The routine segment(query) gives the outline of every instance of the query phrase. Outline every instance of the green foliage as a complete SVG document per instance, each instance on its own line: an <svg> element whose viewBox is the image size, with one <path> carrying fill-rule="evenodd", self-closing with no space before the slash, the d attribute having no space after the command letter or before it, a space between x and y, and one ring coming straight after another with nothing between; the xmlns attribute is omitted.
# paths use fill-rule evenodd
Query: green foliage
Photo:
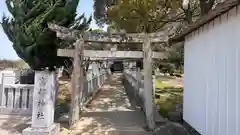
<svg viewBox="0 0 240 135"><path fill-rule="evenodd" d="M115 4L115 2L116 4L118 0L94 0L94 6L93 4L94 12L94 18L96 21L96 22L99 26L103 26L105 24L111 24L110 20L108 20L107 14L107 10L110 6Z"/></svg>
<svg viewBox="0 0 240 135"><path fill-rule="evenodd" d="M100 9L107 9L100 12L103 14L98 14L100 13L96 11L95 18L100 20L101 23L105 22L109 24L109 22L113 22L118 25L119 28L124 29L128 32L148 32L146 33L159 31L162 27L174 18L175 20L179 20L182 19L182 15L178 15L179 5L181 1L177 1L171 2L174 0L169 1L149 0L123 0L113 1L109 0L108 4L106 3L99 4L97 8L97 3L100 3L101 0L97 2L97 0L95 0L95 11L99 10ZM109 4L111 2L113 4ZM109 21L104 21L107 20Z"/></svg>
<svg viewBox="0 0 240 135"><path fill-rule="evenodd" d="M167 87L169 87L169 85L167 84L162 83L162 81L156 80L155 83L155 88L158 89L163 89Z"/></svg>
<svg viewBox="0 0 240 135"><path fill-rule="evenodd" d="M166 118L168 117L168 113L174 111L176 111L176 106L180 104L183 104L183 89L181 88L177 88L179 89L173 88L172 89L166 88L168 89L164 89L160 91L156 91L156 105L157 103L160 107L159 113L164 117Z"/></svg>
<svg viewBox="0 0 240 135"><path fill-rule="evenodd" d="M76 15L76 11L79 1L79 0L24 0L6 0L6 4L9 11L13 16L10 18L3 16L1 24L5 33L13 44L14 49L20 58L24 60L33 69L38 70L42 70L46 68L53 71L56 67L64 65L64 61L63 58L57 57L57 49L62 44L60 40L56 38L56 34L49 29L47 23L55 23L62 26L75 28L76 29L83 29L90 23L91 19L87 20L83 15L75 20ZM83 19L83 23L80 23L82 19Z"/></svg>
<svg viewBox="0 0 240 135"><path fill-rule="evenodd" d="M183 0L94 0L94 16L96 20L99 25L108 24L108 31L123 29L130 33L134 33L145 32L147 33L163 31L169 36L171 32L168 29L174 26L177 29L174 29L173 35L179 33L189 24L197 20L200 16L205 14L209 12L212 8L216 2L216 0L189 0L188 8L183 8ZM167 50L169 53L168 59L163 61L157 61L157 65L162 64L161 68L161 72L173 74L177 70L182 70L184 62L184 52L183 45L180 46L164 46L163 48ZM157 44L153 46L161 46Z"/></svg>
<svg viewBox="0 0 240 135"><path fill-rule="evenodd" d="M182 42L181 43L175 44L169 48L168 52L168 56L167 59L165 59L155 60L154 64L155 68L159 68L162 73L168 73L173 76L176 72L178 77L183 71L184 61L184 46Z"/></svg>
<svg viewBox="0 0 240 135"><path fill-rule="evenodd" d="M100 29L90 29L89 31L92 33L96 33L101 34L99 33L104 33L104 30Z"/></svg>
<svg viewBox="0 0 240 135"><path fill-rule="evenodd" d="M169 53L168 60L169 62L174 64L176 68L176 69L180 70L182 66L183 68L184 64L184 44L182 43L179 44L181 45L175 45L175 46Z"/></svg>
<svg viewBox="0 0 240 135"><path fill-rule="evenodd" d="M164 60L161 60L157 61L158 68L159 68L162 73L167 74L165 73L173 74L175 69L175 68L174 64L170 63L168 60L168 59Z"/></svg>
<svg viewBox="0 0 240 135"><path fill-rule="evenodd" d="M117 24L118 23L112 22L110 23L112 24L108 24L107 32L108 31L110 33L115 31L119 31L120 29Z"/></svg>
<svg viewBox="0 0 240 135"><path fill-rule="evenodd" d="M95 0L95 4L94 8L95 12L94 17L100 25L104 23L109 24L108 31L123 29L130 33L135 33L144 32L149 33L163 31L168 35L173 32L169 32L168 29L175 25L179 28L174 32L176 33L180 32L185 25L184 24L190 23L194 19L193 15L196 15L198 2L191 2L191 8L187 9L183 9L182 4L182 0L169 0L165 1L161 0L114 0L116 1L111 0L107 0L108 2L101 0ZM167 63L162 66L162 72L167 72L173 75L175 67L181 67L183 64L183 53L184 52L177 48L169 52L169 59ZM170 46L164 46L156 44L152 47L159 48L159 47L166 52ZM141 46L137 46L138 50L141 50ZM158 64L162 64L162 61L158 61L157 60ZM133 49L133 45L131 45L131 49ZM160 49L155 49L158 51Z"/></svg>
<svg viewBox="0 0 240 135"><path fill-rule="evenodd" d="M187 9L183 7L183 0L94 0L94 17L99 25L107 24L112 26L114 23L116 29L124 29L128 32L152 32L161 31L166 24L179 22L183 27L190 23L196 21L200 16L208 13L217 2L216 0L186 0L189 4ZM181 28L175 31L180 33Z"/></svg>
<svg viewBox="0 0 240 135"><path fill-rule="evenodd" d="M218 0L199 0L201 9L201 15L204 15L208 13L212 8L217 1Z"/></svg>
<svg viewBox="0 0 240 135"><path fill-rule="evenodd" d="M116 26L117 24L119 28L124 29L128 32L151 32L162 31L166 24L173 23L177 22L186 23L186 22L191 23L194 18L200 14L198 14L199 8L199 1L191 1L191 6L187 9L183 9L182 4L183 0L126 0L94 0L94 16L96 20L99 25L106 24L112 25L113 22Z"/></svg>

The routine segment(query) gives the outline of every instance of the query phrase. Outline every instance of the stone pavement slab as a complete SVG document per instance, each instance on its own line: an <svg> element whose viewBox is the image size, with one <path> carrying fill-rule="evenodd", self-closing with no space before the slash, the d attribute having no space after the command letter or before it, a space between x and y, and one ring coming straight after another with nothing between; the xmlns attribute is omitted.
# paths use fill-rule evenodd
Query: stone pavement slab
<svg viewBox="0 0 240 135"><path fill-rule="evenodd" d="M181 125L180 124L168 121L168 122L165 123L159 126L158 125L153 134L154 135L190 135L188 131Z"/></svg>
<svg viewBox="0 0 240 135"><path fill-rule="evenodd" d="M145 124L144 115L142 111L138 109L133 107L129 101L123 86L122 83L122 74L114 74L107 83L103 86L101 90L96 97L85 110L77 124L77 128L70 134L75 135L151 135L153 134L144 130Z"/></svg>
<svg viewBox="0 0 240 135"><path fill-rule="evenodd" d="M0 115L0 135L21 135L22 131L23 130L28 127L30 126L31 122L31 117L23 116L7 115Z"/></svg>

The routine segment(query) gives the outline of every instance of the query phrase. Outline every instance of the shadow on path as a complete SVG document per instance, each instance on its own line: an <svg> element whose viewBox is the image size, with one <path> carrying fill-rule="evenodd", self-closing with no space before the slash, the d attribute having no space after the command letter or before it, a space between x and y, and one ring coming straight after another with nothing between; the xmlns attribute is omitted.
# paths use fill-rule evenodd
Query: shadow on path
<svg viewBox="0 0 240 135"><path fill-rule="evenodd" d="M31 121L31 117L24 116L10 115L0 115L0 135L20 135L22 134L22 130L23 130L28 127L30 126Z"/></svg>
<svg viewBox="0 0 240 135"><path fill-rule="evenodd" d="M80 120L77 124L77 129L71 134L76 135L150 135L153 133L149 133L144 130L145 124L144 116L142 112L129 102L128 96L126 93L122 84L122 74L121 73L117 74L113 74L109 79L107 83L103 86L101 90L93 101L87 107L82 115Z"/></svg>

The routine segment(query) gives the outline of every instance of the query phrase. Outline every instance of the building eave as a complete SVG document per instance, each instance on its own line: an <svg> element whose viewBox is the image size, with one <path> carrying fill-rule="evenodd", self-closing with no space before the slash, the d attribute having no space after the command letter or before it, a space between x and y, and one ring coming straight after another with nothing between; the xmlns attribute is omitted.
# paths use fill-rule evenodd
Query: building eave
<svg viewBox="0 0 240 135"><path fill-rule="evenodd" d="M179 42L184 41L185 37L186 36L192 32L198 29L204 25L210 22L221 15L229 11L233 8L239 5L240 4L239 0L226 0L225 2L221 3L214 9L207 14L198 19L197 21L189 25L179 34L170 39L170 42Z"/></svg>

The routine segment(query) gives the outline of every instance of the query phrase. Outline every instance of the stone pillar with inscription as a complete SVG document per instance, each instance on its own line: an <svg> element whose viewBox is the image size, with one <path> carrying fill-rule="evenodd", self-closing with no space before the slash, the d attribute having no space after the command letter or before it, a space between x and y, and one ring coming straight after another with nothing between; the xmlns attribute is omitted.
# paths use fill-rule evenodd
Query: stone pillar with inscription
<svg viewBox="0 0 240 135"><path fill-rule="evenodd" d="M55 72L45 71L36 71L35 74L35 81L34 88L33 101L32 122L31 127L27 128L28 129L23 130L23 135L58 135L60 131L60 127L59 124L54 123L54 110L55 106L56 90L58 87L57 83L56 74Z"/></svg>

